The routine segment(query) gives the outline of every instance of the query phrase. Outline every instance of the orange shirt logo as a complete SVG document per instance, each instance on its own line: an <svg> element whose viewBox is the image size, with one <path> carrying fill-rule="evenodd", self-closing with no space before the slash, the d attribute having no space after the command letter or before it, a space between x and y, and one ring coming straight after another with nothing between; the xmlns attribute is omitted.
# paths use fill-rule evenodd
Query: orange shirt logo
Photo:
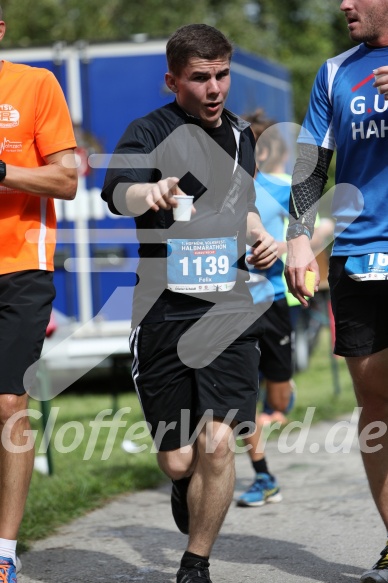
<svg viewBox="0 0 388 583"><path fill-rule="evenodd" d="M0 107L0 128L10 128L15 127L19 125L20 115L18 111L11 105L7 104L2 104Z"/></svg>

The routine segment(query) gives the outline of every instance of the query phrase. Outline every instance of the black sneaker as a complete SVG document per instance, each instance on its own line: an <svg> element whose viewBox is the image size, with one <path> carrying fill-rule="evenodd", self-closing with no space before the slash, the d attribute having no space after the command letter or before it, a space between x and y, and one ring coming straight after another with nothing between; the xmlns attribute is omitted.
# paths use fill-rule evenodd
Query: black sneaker
<svg viewBox="0 0 388 583"><path fill-rule="evenodd" d="M187 494L188 488L191 478L184 478L179 480L172 480L171 505L173 517L178 528L183 534L189 534L189 513L187 501Z"/></svg>
<svg viewBox="0 0 388 583"><path fill-rule="evenodd" d="M199 562L198 566L194 566L189 568L183 567L180 568L177 573L177 583L212 583L210 577L209 568L203 568Z"/></svg>

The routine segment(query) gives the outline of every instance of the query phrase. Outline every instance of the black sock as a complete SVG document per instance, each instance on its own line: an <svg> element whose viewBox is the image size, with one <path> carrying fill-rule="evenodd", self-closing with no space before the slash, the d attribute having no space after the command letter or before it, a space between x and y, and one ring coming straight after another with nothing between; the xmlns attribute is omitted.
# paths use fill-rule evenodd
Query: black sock
<svg viewBox="0 0 388 583"><path fill-rule="evenodd" d="M195 554L188 551L185 551L181 560L181 567L190 568L197 567L200 561L202 568L208 568L209 566L208 556L206 557Z"/></svg>
<svg viewBox="0 0 388 583"><path fill-rule="evenodd" d="M265 474L271 475L269 472L267 465L266 459L264 457L263 459L256 461L252 461L252 464L254 469L256 473L267 473Z"/></svg>

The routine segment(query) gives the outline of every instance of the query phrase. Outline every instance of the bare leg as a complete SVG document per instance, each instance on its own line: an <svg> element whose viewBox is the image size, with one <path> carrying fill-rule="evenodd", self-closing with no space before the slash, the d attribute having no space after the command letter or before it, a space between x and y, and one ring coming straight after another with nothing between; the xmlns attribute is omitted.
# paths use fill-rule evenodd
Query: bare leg
<svg viewBox="0 0 388 583"><path fill-rule="evenodd" d="M190 518L189 537L189 542L187 550L201 556L209 556L232 499L234 488L235 471L234 466L234 452L231 448L232 430L229 426L219 421L206 422L196 441L194 448L185 447L174 451L157 453L160 467L171 479L178 480L192 475L188 493L188 502ZM206 430L211 437L206 437Z"/></svg>
<svg viewBox="0 0 388 583"><path fill-rule="evenodd" d="M275 382L267 380L266 382L267 398L269 405L276 411L283 411L288 407L290 396L292 389L292 385L290 381L280 382ZM248 453L252 462L260 461L265 458L264 445L262 438L263 427L260 421L260 416L256 413L256 428L255 432L243 439L246 445L251 445L251 447L248 451Z"/></svg>
<svg viewBox="0 0 388 583"><path fill-rule="evenodd" d="M189 541L187 550L201 556L209 556L232 500L234 488L235 474L232 428L220 421L209 422L206 426L211 435L210 439L206 439L206 427L202 430L197 440L197 461L188 492L188 500L190 515L190 524ZM206 452L210 448L212 452Z"/></svg>
<svg viewBox="0 0 388 583"><path fill-rule="evenodd" d="M372 495L386 528L388 529L388 433L387 429L388 421L388 348L372 355L359 357L350 357L346 359L353 382L358 405L362 408L359 421L359 433L372 422L381 421L385 423L385 434L378 438L371 439L367 446L375 448L378 444L382 446L379 451L367 452L361 441L360 446L364 464Z"/></svg>
<svg viewBox="0 0 388 583"><path fill-rule="evenodd" d="M260 422L260 417L256 412L255 424L256 422L256 429L253 433L248 436L243 438L245 445L251 446L248 451L248 454L252 462L260 461L265 457L263 440L262 439L262 435L263 427Z"/></svg>
<svg viewBox="0 0 388 583"><path fill-rule="evenodd" d="M11 424L6 424L13 414L26 410L28 405L28 396L0 395L0 430L1 434L0 453L0 514L1 518L0 529L0 538L16 540L20 524L22 520L34 463L34 449L32 439L27 437L30 426L29 420L26 414L22 415L19 420ZM25 446L23 452L15 451L15 447Z"/></svg>

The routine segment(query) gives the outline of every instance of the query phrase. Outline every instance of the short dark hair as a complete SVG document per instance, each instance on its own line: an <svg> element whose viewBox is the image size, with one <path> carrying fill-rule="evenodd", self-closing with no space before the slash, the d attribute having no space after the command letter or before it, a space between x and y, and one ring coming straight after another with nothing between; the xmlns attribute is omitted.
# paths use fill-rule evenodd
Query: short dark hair
<svg viewBox="0 0 388 583"><path fill-rule="evenodd" d="M187 64L190 58L195 57L208 60L213 60L222 57L226 57L230 61L233 51L233 46L225 36L217 29L211 26L204 24L192 24L182 26L176 30L167 42L166 50L166 54L169 71L174 74L178 75Z"/></svg>

